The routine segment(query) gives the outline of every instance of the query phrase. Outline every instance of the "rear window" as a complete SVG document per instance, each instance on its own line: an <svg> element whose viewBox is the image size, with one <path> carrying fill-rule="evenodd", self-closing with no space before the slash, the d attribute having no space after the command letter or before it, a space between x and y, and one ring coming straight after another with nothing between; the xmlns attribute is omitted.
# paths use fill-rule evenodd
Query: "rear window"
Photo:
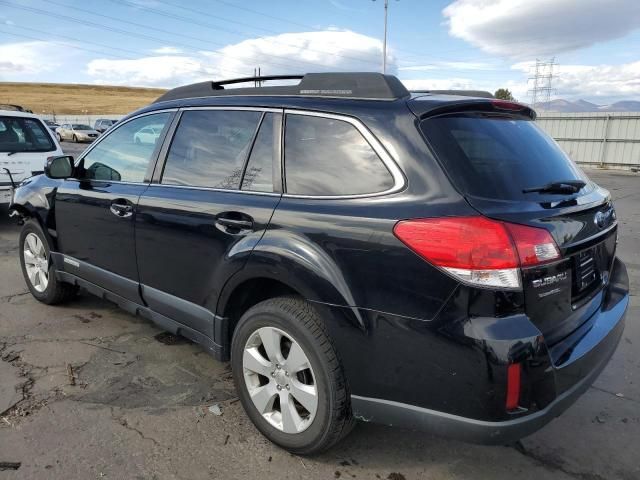
<svg viewBox="0 0 640 480"><path fill-rule="evenodd" d="M45 126L38 120L31 118L20 117L0 116L0 152L43 152L52 151L56 148Z"/></svg>
<svg viewBox="0 0 640 480"><path fill-rule="evenodd" d="M532 121L507 117L479 115L452 115L426 119L421 125L421 129L458 189L471 196L505 200L538 200L542 197L551 196L558 199L558 195L534 193L523 193L524 189L542 186L552 182L571 180L588 180L584 174L568 157L555 142ZM583 192L591 188L588 183Z"/></svg>
<svg viewBox="0 0 640 480"><path fill-rule="evenodd" d="M371 146L354 126L345 121L329 118L294 114L287 115L285 135L285 158L286 188L288 193L293 194L320 196L335 196L379 193L391 189L394 184L393 177Z"/></svg>

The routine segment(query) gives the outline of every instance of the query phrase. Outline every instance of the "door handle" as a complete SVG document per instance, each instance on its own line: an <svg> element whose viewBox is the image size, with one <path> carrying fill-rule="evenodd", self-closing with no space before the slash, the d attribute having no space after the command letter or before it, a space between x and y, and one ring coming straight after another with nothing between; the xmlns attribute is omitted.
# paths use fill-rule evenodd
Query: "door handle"
<svg viewBox="0 0 640 480"><path fill-rule="evenodd" d="M216 218L216 227L222 231L229 234L243 234L253 230L254 226L253 219L246 215L234 212L222 214Z"/></svg>
<svg viewBox="0 0 640 480"><path fill-rule="evenodd" d="M127 218L132 216L133 212L133 205L129 204L126 200L122 200L118 199L120 200L115 200L111 203L110 208L111 213L120 218Z"/></svg>
<svg viewBox="0 0 640 480"><path fill-rule="evenodd" d="M248 229L252 229L253 225L253 222L246 220L240 220L224 218L218 218L217 223L224 226L229 228Z"/></svg>

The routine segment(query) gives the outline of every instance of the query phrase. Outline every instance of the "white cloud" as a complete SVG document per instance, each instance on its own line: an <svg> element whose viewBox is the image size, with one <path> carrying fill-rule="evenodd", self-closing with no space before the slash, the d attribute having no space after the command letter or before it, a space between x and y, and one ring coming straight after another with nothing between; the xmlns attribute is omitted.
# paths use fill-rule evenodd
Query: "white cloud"
<svg viewBox="0 0 640 480"><path fill-rule="evenodd" d="M636 0L528 0L456 0L443 10L450 34L494 54L520 58L538 55L550 55L583 48L599 42L620 38L640 27L640 1Z"/></svg>
<svg viewBox="0 0 640 480"><path fill-rule="evenodd" d="M247 40L220 49L217 53L222 55L210 55L211 60L223 71L252 73L253 66L260 66L262 73L271 74L304 73L310 71L326 71L347 70L380 71L382 45L380 40L353 32L329 30L318 32L286 33L280 35ZM391 70L395 70L395 58L388 59Z"/></svg>
<svg viewBox="0 0 640 480"><path fill-rule="evenodd" d="M0 78L8 80L41 73L50 71L63 64L63 58L60 52L61 47L42 41L33 41L31 42L20 42L16 43L0 44Z"/></svg>
<svg viewBox="0 0 640 480"><path fill-rule="evenodd" d="M556 91L556 97L568 99L589 99L607 101L611 101L623 99L640 99L640 61L617 65L559 65L554 71L554 76L552 86ZM511 66L515 70L519 70L525 73L530 72L531 62L522 62Z"/></svg>
<svg viewBox="0 0 640 480"><path fill-rule="evenodd" d="M168 55L179 54L183 53L183 50L179 48L171 46L165 46L152 50L152 52L161 55Z"/></svg>
<svg viewBox="0 0 640 480"><path fill-rule="evenodd" d="M483 70L490 71L498 68L495 64L487 62L450 61L441 61L422 65L415 65L399 66L398 71L426 71L447 69L450 70Z"/></svg>
<svg viewBox="0 0 640 480"><path fill-rule="evenodd" d="M129 60L95 59L88 64L87 73L98 83L125 84L129 85L170 87L200 80L246 76L252 76L254 67L260 67L262 75L287 74L339 70L380 71L382 45L379 40L350 31L327 30L318 32L287 33L279 35L246 40L214 51L205 51L168 55L170 47L163 47L155 51L158 55ZM397 71L395 58L391 54L388 59L388 69L391 74Z"/></svg>
<svg viewBox="0 0 640 480"><path fill-rule="evenodd" d="M499 88L506 88L510 90L516 99L520 101L527 101L526 95L527 91L526 83L520 83L512 80L490 81L459 77L453 77L449 78L431 78L404 80L401 82L410 90L479 90L493 93Z"/></svg>
<svg viewBox="0 0 640 480"><path fill-rule="evenodd" d="M476 83L470 79L466 78L450 78L446 79L438 78L426 78L422 79L418 79L402 80L402 83L410 90L437 90L460 89L477 89Z"/></svg>
<svg viewBox="0 0 640 480"><path fill-rule="evenodd" d="M186 56L155 56L129 60L96 59L88 63L87 70L88 75L94 78L95 83L104 84L140 86L173 86L206 79L215 73L215 70L207 66L202 60Z"/></svg>

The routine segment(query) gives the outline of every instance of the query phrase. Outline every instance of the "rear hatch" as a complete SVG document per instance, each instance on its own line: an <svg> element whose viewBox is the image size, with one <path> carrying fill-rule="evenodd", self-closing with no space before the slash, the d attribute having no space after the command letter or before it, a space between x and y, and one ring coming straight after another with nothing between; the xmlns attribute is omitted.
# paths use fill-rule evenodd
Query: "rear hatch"
<svg viewBox="0 0 640 480"><path fill-rule="evenodd" d="M492 219L546 229L556 242L562 257L558 260L522 269L522 282L525 300L525 311L551 344L561 340L589 319L600 307L613 263L617 237L617 224L609 193L592 182L534 122L535 114L525 106L498 101L476 100L452 110L435 112L420 120L420 128L429 145L455 186L478 212Z"/></svg>

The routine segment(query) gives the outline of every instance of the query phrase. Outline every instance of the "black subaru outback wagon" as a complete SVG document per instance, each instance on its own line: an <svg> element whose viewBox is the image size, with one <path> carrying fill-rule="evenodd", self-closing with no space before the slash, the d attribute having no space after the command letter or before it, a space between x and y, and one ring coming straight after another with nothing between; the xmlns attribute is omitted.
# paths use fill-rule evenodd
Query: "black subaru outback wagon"
<svg viewBox="0 0 640 480"><path fill-rule="evenodd" d="M229 82L206 82L175 89L118 123L74 161L69 156L49 159L45 174L26 181L16 190L11 208L25 220L20 239L20 259L27 284L35 298L49 305L70 299L81 287L202 345L221 361L230 360L238 395L249 417L266 437L294 453L308 454L328 448L348 433L355 419L423 429L473 442L506 443L531 433L565 410L594 380L613 353L622 334L629 297L626 267L616 258L617 222L609 193L589 180L535 124L535 113L525 105L495 99L481 92L408 92L396 77L370 73L305 74L297 85L225 89Z"/></svg>

